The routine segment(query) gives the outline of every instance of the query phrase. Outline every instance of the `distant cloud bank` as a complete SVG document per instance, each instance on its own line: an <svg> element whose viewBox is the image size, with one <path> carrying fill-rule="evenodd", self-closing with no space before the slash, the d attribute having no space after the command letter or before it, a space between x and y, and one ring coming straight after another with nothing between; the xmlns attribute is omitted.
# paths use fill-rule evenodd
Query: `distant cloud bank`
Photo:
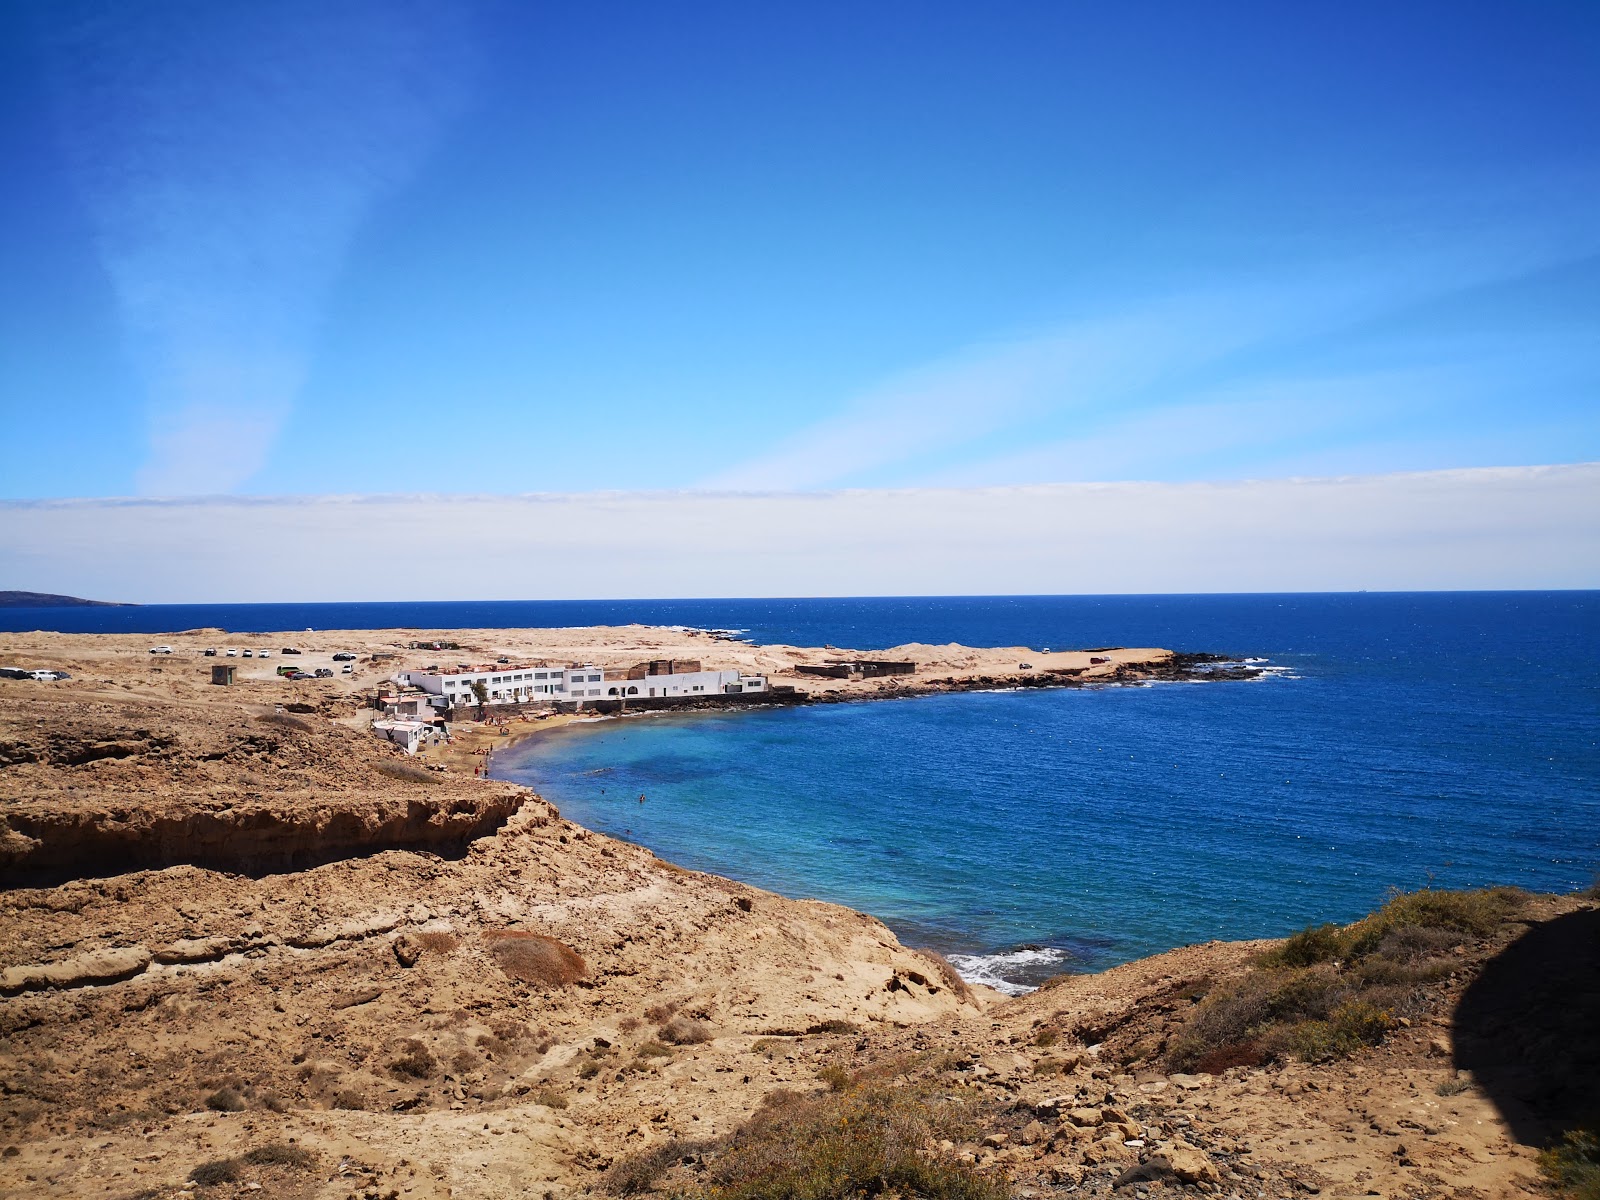
<svg viewBox="0 0 1600 1200"><path fill-rule="evenodd" d="M152 602L212 602L742 596L1015 594L1567 588L1600 588L1600 463L1326 478L1208 483L1051 484L1025 487L774 492L697 492L441 496L425 495L33 501L0 503L0 586Z"/></svg>

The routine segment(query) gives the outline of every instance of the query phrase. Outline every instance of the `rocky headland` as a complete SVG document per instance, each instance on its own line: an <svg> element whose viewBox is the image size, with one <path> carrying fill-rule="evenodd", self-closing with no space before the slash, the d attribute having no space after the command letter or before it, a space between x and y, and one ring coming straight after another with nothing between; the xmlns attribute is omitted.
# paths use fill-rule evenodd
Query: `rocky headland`
<svg viewBox="0 0 1600 1200"><path fill-rule="evenodd" d="M7 635L4 656L69 672L57 683L0 682L0 1196L550 1197L737 1189L721 1172L763 1179L782 1135L797 1162L849 1135L849 1154L883 1153L888 1192L959 1196L1198 1193L1243 1196L1502 1196L1540 1190L1533 1150L1569 1125L1593 1091L1597 905L1587 898L1505 895L1453 926L1426 911L1300 945L1305 960L1262 966L1266 942L1193 945L1097 975L1068 976L1017 1000L969 987L938 957L906 947L872 917L683 870L638 847L579 828L530 791L456 770L427 770L364 731L360 692L401 664L439 657L404 644L437 639L411 631L251 639L301 648L307 661L347 647L363 659L353 677L285 685L258 667L233 687L213 687L197 648L230 639L202 630L151 656L143 638ZM754 669L792 649L704 644L687 631L620 631L478 631L450 636L479 650L590 660L692 644ZM1043 655L936 648L925 655L940 679L1001 679ZM1109 672L1166 670L1172 655L1099 651ZM1287 1017L1279 991L1291 985L1302 1006L1324 995L1324 1017ZM1279 1016L1229 1032L1232 1013L1259 1000ZM806 685L864 698L879 681L828 680Z"/></svg>

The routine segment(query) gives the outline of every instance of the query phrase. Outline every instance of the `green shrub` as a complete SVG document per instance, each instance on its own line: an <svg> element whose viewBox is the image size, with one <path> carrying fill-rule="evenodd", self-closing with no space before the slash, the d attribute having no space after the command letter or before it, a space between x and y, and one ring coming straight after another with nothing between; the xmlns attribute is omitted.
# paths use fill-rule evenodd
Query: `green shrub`
<svg viewBox="0 0 1600 1200"><path fill-rule="evenodd" d="M1307 927L1259 957L1243 978L1212 990L1173 1041L1166 1060L1174 1069L1215 1071L1288 1057L1317 1061L1348 1055L1363 1046L1380 1043L1393 1022L1419 1004L1420 986L1448 975L1456 965L1451 953L1466 943L1492 934L1526 902L1526 894L1512 887L1474 891L1427 890L1393 895L1379 910L1345 928L1329 924Z"/></svg>
<svg viewBox="0 0 1600 1200"><path fill-rule="evenodd" d="M1392 1014L1363 999L1352 999L1344 1002L1324 1020L1314 1019L1301 1021L1286 1027L1280 1035L1283 1048L1293 1056L1307 1062L1320 1062L1347 1056L1365 1045L1376 1045L1382 1041L1392 1023Z"/></svg>
<svg viewBox="0 0 1600 1200"><path fill-rule="evenodd" d="M1309 927L1291 936L1280 946L1263 954L1259 960L1261 965L1271 967L1306 967L1340 958L1343 952L1343 940L1338 926L1330 923Z"/></svg>
<svg viewBox="0 0 1600 1200"><path fill-rule="evenodd" d="M1600 1200L1600 1135L1593 1129L1576 1129L1566 1133L1561 1143L1542 1152L1538 1158L1541 1171L1567 1200Z"/></svg>
<svg viewBox="0 0 1600 1200"><path fill-rule="evenodd" d="M932 1082L890 1077L877 1070L860 1074L836 1091L809 1098L776 1092L752 1119L726 1141L720 1154L709 1162L701 1186L687 1195L732 1200L846 1200L874 1196L920 1197L929 1200L1005 1200L1010 1191L1001 1178L987 1176L947 1154L927 1149L943 1138L960 1140L975 1134L971 1105L937 1091Z"/></svg>
<svg viewBox="0 0 1600 1200"><path fill-rule="evenodd" d="M636 1056L640 1058L654 1058L671 1057L674 1052L671 1048L659 1042L651 1040L641 1044L636 1051Z"/></svg>

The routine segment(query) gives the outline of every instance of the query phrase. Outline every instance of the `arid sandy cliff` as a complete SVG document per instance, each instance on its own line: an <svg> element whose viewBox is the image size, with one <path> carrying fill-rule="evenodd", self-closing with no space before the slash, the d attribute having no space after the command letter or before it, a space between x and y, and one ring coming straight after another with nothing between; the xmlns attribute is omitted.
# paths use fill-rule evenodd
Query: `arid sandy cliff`
<svg viewBox="0 0 1600 1200"><path fill-rule="evenodd" d="M266 678L215 688L193 646L241 641L202 633L150 657L143 639L10 636L4 655L73 673L60 684L0 680L0 1155L0 1196L545 1197L593 1189L695 1188L709 1181L729 1136L761 1107L802 1118L807 1097L858 1097L874 1078L939 1096L966 1124L915 1152L1024 1194L1177 1188L1238 1195L1503 1196L1534 1187L1530 1145L1553 1117L1521 1051L1523 1109L1512 1108L1513 1072L1483 1055L1480 1075L1461 1077L1461 1035L1504 1047L1492 994L1466 1031L1455 1017L1492 956L1596 913L1577 899L1532 898L1488 932L1424 947L1437 969L1381 1043L1322 1066L1242 1054L1217 1074L1175 1071L1170 1058L1197 1010L1250 972L1257 945L1194 946L1010 1001L967 988L942 961L903 946L873 918L823 903L786 899L659 861L646 850L579 829L527 791L458 771L428 772L365 732L352 692L417 653L381 648L405 636L304 635L307 660L342 647L403 656L298 689ZM551 645L547 633L497 634L485 649L622 659L680 643L689 635L631 630ZM758 670L770 648L730 647Z"/></svg>

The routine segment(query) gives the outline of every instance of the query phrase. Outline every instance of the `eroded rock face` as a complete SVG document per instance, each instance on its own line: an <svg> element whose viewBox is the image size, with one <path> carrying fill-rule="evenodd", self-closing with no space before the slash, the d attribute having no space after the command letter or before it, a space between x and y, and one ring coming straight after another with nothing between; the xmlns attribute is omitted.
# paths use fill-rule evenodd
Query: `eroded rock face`
<svg viewBox="0 0 1600 1200"><path fill-rule="evenodd" d="M529 794L509 785L429 775L397 762L396 751L372 737L322 717L245 713L232 706L158 705L138 700L61 705L44 701L16 706L0 716L0 765L7 785L0 801L0 887L34 885L182 864L249 873L292 869L390 849L416 849L451 855L503 826Z"/></svg>

